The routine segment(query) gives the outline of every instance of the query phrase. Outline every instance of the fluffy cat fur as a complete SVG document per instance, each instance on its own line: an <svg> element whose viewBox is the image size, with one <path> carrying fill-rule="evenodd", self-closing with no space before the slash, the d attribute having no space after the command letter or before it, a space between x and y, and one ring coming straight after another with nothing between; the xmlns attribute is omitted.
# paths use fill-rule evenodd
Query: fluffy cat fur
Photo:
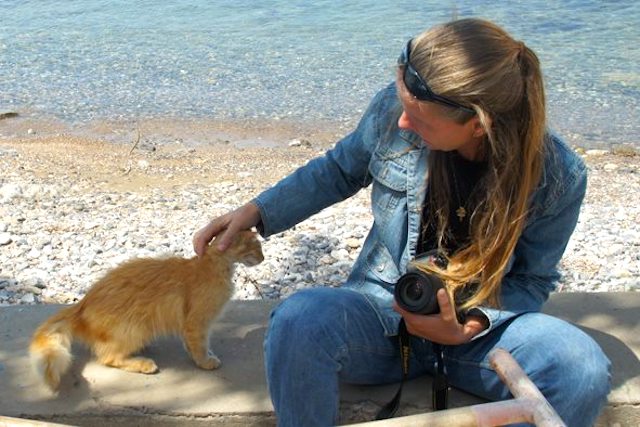
<svg viewBox="0 0 640 427"><path fill-rule="evenodd" d="M158 371L155 361L148 358L131 356L157 337L167 335L181 335L186 348L197 366L210 370L218 367L221 361L208 350L209 327L233 293L232 277L235 263L242 263L248 266L259 264L264 259L259 240L254 232L240 232L232 246L222 253L213 246L209 246L204 257L187 259L176 257L160 259L145 258L131 260L111 270L93 285L82 300L50 317L35 331L29 349L32 362L38 374L53 391L57 390L62 376L68 369L72 361L71 344L75 338L91 347L99 363L128 371L150 374Z"/></svg>

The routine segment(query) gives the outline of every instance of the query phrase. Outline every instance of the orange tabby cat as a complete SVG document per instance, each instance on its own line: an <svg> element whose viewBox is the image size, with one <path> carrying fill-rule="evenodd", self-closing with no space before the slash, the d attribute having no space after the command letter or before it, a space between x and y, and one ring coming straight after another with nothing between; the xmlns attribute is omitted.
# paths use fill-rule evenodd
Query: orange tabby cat
<svg viewBox="0 0 640 427"><path fill-rule="evenodd" d="M71 343L75 337L88 345L96 356L99 363L132 372L155 373L158 369L154 361L148 358L130 356L158 336L174 334L181 335L187 350L196 364L203 369L216 369L220 364L219 359L208 350L208 337L210 324L221 311L233 292L231 280L235 263L239 262L251 267L264 260L260 243L255 233L247 231L238 234L233 245L222 253L211 245L202 258L194 257L190 259L175 257L160 259L134 259L115 268L93 285L82 300L52 316L37 329L30 344L31 359L39 375L52 390L57 390L61 378L71 363Z"/></svg>

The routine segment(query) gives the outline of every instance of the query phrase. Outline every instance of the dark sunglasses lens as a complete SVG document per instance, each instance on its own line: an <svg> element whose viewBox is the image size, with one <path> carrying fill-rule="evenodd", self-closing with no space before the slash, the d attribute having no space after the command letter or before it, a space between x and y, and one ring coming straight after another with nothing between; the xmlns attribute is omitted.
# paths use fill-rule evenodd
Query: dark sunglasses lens
<svg viewBox="0 0 640 427"><path fill-rule="evenodd" d="M430 100L432 97L428 90L424 85L420 78L415 71L408 64L405 66L403 79L406 87L412 95L421 100Z"/></svg>

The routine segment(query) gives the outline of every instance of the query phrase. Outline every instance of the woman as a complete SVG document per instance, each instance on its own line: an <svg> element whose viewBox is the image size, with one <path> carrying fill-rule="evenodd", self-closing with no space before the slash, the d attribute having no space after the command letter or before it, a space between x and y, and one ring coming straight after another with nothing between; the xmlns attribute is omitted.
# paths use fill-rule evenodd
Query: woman
<svg viewBox="0 0 640 427"><path fill-rule="evenodd" d="M438 26L407 42L398 61L397 81L376 95L356 130L323 156L308 163L243 207L213 220L194 235L194 248L199 255L212 238L220 234L217 245L224 250L239 230L257 226L264 237L283 231L330 205L347 198L371 184L374 223L345 285L338 289L320 287L301 291L284 300L272 313L265 343L266 372L279 426L323 426L338 423L338 381L360 384L390 383L401 379L398 327L401 316L413 337L409 378L434 372L434 344L443 346L449 384L491 400L509 399L509 391L488 365L488 353L497 346L507 349L569 426L593 425L609 391L609 362L595 342L572 325L539 312L558 278L556 267L575 227L586 187L586 172L583 163L565 144L546 130L544 88L538 59L530 49L490 22L469 18ZM439 314L423 315L404 311L393 300L394 285L417 255L436 249L447 264L417 263L421 269L441 276L448 286L437 294Z"/></svg>

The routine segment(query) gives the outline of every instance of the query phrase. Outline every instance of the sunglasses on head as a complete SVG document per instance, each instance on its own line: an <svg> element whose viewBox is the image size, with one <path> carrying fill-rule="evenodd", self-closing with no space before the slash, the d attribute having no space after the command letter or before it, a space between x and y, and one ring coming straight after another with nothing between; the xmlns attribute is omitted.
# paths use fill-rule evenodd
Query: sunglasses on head
<svg viewBox="0 0 640 427"><path fill-rule="evenodd" d="M460 104L445 97L440 96L434 93L410 62L411 44L412 40L409 40L398 59L398 65L402 66L403 70L403 82L410 93L418 100L434 102L451 107L460 109L470 113L475 114L475 110Z"/></svg>

